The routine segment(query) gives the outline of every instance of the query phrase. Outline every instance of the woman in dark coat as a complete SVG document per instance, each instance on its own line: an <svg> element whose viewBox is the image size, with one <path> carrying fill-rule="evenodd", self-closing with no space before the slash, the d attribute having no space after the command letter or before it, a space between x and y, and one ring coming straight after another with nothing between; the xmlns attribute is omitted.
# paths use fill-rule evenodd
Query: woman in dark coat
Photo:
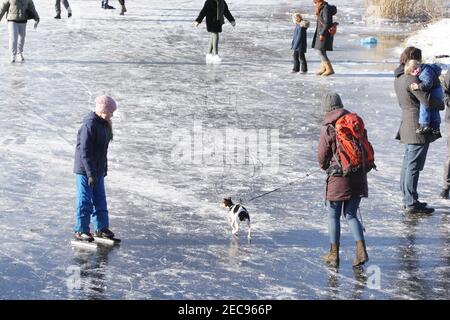
<svg viewBox="0 0 450 320"><path fill-rule="evenodd" d="M357 211L362 197L368 197L368 192L367 177L365 172L360 172L354 173L348 176L337 176L330 172L327 178L326 189L326 200L329 211L328 219L329 223L329 234L331 246L330 252L323 257L325 262L337 268L339 261L340 227L340 217L343 212L356 242L356 257L353 262L353 266L361 265L369 260L364 239L362 224L357 217ZM340 96L335 93L324 95L322 102L322 107L325 114L321 130L318 149L318 160L320 167L324 170L338 166L336 152L336 136L334 128L336 121L341 117L349 113L343 106Z"/></svg>
<svg viewBox="0 0 450 320"><path fill-rule="evenodd" d="M319 75L328 76L335 73L328 57L326 51L333 51L333 37L328 30L333 26L333 15L336 14L336 7L329 4L323 0L314 0L315 8L315 13L317 17L317 21L316 30L313 38L312 47L313 48L319 51L321 62L321 66L320 70L315 74Z"/></svg>
<svg viewBox="0 0 450 320"><path fill-rule="evenodd" d="M95 235L98 237L113 238L114 234L109 229L109 222L107 206L104 183L104 178L107 174L107 154L109 143L112 139L112 124L111 120L113 113L117 108L116 102L110 96L100 96L96 98L96 104L95 111L88 114L85 118L82 125L77 134L77 142L76 146L74 171L76 178L77 195L75 220L75 239L77 240L90 242L94 240L89 228L91 215L92 216L94 225Z"/></svg>
<svg viewBox="0 0 450 320"><path fill-rule="evenodd" d="M206 56L206 63L216 63L221 61L218 52L219 35L222 31L222 26L224 23L224 16L231 23L234 28L235 24L235 20L228 8L228 6L225 0L206 0L205 3L196 20L196 26L198 26L206 16L207 31L211 33L211 36L208 49L208 52Z"/></svg>

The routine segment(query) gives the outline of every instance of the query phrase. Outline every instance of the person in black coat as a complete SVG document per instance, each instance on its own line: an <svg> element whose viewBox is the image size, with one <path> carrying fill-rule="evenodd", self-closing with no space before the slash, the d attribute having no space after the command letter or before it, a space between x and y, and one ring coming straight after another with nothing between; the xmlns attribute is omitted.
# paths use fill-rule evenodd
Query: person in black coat
<svg viewBox="0 0 450 320"><path fill-rule="evenodd" d="M292 73L298 73L300 70L300 64L302 73L307 73L307 64L305 55L307 48L307 41L306 43L307 37L306 32L310 25L308 21L302 19L301 14L296 12L292 16L293 23L296 25L292 42L291 49L294 50L293 57L294 61L294 65Z"/></svg>
<svg viewBox="0 0 450 320"><path fill-rule="evenodd" d="M440 194L440 198L447 199L449 198L450 186L450 113L449 108L450 110L450 67L443 81L444 95L444 101L446 108L445 117L445 121L448 125L447 126L447 158L444 165L444 184L443 189Z"/></svg>
<svg viewBox="0 0 450 320"><path fill-rule="evenodd" d="M235 24L235 20L228 8L228 6L225 0L206 0L205 3L196 20L196 26L198 26L203 20L206 16L206 21L207 31L211 33L211 36L208 49L208 52L206 56L206 63L217 63L221 61L218 52L219 35L222 31L222 26L224 23L224 16L231 23L234 28Z"/></svg>
<svg viewBox="0 0 450 320"><path fill-rule="evenodd" d="M333 24L333 15L335 15L337 11L336 7L329 4L323 0L314 0L315 8L315 13L317 17L316 30L313 38L312 47L313 48L319 51L321 62L321 66L320 70L315 74L319 75L328 76L334 74L334 70L328 57L326 51L333 51L333 35L329 31Z"/></svg>
<svg viewBox="0 0 450 320"><path fill-rule="evenodd" d="M90 220L92 215L95 231L95 235L99 237L113 238L114 234L109 229L109 222L107 206L104 183L104 178L107 174L107 154L109 143L112 139L112 124L111 120L113 113L117 108L116 102L110 96L100 96L95 99L96 104L95 111L88 114L85 118L82 125L78 131L75 155L74 172L76 175L76 181L77 193L75 221L75 239L90 242L94 240L89 228Z"/></svg>

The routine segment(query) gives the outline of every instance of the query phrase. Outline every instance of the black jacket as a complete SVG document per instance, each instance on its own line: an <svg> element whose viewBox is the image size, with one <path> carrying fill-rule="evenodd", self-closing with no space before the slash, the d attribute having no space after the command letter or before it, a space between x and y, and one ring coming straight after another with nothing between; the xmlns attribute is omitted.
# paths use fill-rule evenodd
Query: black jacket
<svg viewBox="0 0 450 320"><path fill-rule="evenodd" d="M218 33L222 32L222 26L224 23L224 15L230 23L231 22L235 21L228 8L228 6L225 0L206 0L204 6L200 12L196 20L200 24L206 15L207 32L211 32Z"/></svg>
<svg viewBox="0 0 450 320"><path fill-rule="evenodd" d="M90 112L85 118L82 125L78 131L75 155L74 173L79 174L96 177L107 175L107 152L110 140L111 140L111 130L108 122L101 118L94 112Z"/></svg>
<svg viewBox="0 0 450 320"><path fill-rule="evenodd" d="M410 75L406 75L404 72L404 65L400 65L395 71L395 75L394 86L399 105L402 110L402 115L400 127L397 133L396 137L401 143L408 144L423 144L427 142L432 142L432 136L424 135L416 133L416 131L419 127L419 118L420 102L431 108L439 110L443 110L444 106L443 102L432 98L431 93L418 90L411 90L409 86L413 83L420 83L417 77Z"/></svg>
<svg viewBox="0 0 450 320"><path fill-rule="evenodd" d="M327 31L333 24L333 14L335 14L335 7L330 5L325 1L321 9L318 17L317 18L316 30L313 38L312 47L313 48L318 50L333 51L333 36ZM320 35L324 35L325 39L324 41L320 41Z"/></svg>

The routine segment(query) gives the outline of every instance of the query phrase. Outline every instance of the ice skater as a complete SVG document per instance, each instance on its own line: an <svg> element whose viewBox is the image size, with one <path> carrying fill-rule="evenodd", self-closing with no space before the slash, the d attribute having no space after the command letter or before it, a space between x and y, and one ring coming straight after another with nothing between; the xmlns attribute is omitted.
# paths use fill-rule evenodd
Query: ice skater
<svg viewBox="0 0 450 320"><path fill-rule="evenodd" d="M224 18L225 16L234 28L235 26L235 20L229 10L227 4L225 0L206 0L204 5L196 21L196 26L198 26L206 16L206 20L207 30L211 35L211 36L206 57L206 63L219 63L221 59L218 53L219 35L222 31L222 26L224 23Z"/></svg>
<svg viewBox="0 0 450 320"><path fill-rule="evenodd" d="M76 240L92 242L94 239L89 227L91 216L92 216L94 227L96 237L113 239L115 234L109 230L109 221L104 182L104 178L107 174L107 153L109 142L113 139L112 124L113 112L117 110L117 105L113 98L106 96L98 96L95 101L95 111L89 113L85 118L81 127L78 132L75 155L74 173L76 174L76 191L77 191L74 235Z"/></svg>
<svg viewBox="0 0 450 320"><path fill-rule="evenodd" d="M9 33L9 39L10 61L11 63L24 61L23 52L26 33L27 21L31 19L35 20L34 28L36 28L39 23L39 16L32 0L4 0L0 6L0 22L5 14L7 14L8 27Z"/></svg>
<svg viewBox="0 0 450 320"><path fill-rule="evenodd" d="M61 19L61 0L56 0L55 6L56 14L55 19ZM64 6L68 13L68 18L71 18L72 14L72 11L69 3L68 0L62 0Z"/></svg>
<svg viewBox="0 0 450 320"><path fill-rule="evenodd" d="M294 50L293 56L294 64L293 68L292 73L296 73L300 72L300 65L302 74L307 73L307 63L305 55L307 47L307 37L306 32L309 27L310 23L302 18L301 13L295 12L292 16L292 20L296 27L295 28L294 34L292 42L291 49Z"/></svg>

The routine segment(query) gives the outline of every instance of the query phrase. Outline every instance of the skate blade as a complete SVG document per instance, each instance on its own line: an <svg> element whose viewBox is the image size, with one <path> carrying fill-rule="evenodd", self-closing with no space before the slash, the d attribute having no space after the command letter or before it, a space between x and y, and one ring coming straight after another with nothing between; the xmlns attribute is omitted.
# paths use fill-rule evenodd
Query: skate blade
<svg viewBox="0 0 450 320"><path fill-rule="evenodd" d="M97 243L101 244L108 245L112 246L120 243L122 241L119 239L114 239L116 238L111 239L99 237L94 237L94 241Z"/></svg>
<svg viewBox="0 0 450 320"><path fill-rule="evenodd" d="M97 244L93 242L82 241L78 240L71 240L71 245L78 248L92 250L97 250Z"/></svg>

